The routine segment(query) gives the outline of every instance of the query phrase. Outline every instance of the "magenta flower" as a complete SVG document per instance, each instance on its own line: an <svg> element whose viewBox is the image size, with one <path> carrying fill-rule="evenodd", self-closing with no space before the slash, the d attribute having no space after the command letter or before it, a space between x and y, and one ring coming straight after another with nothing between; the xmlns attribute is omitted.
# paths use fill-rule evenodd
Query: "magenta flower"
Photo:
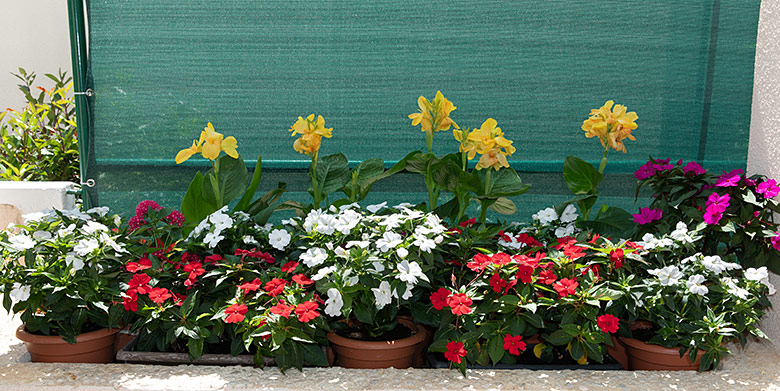
<svg viewBox="0 0 780 391"><path fill-rule="evenodd" d="M640 213L632 215L635 223L642 225L644 225L656 220L660 220L662 217L662 209L640 208Z"/></svg>
<svg viewBox="0 0 780 391"><path fill-rule="evenodd" d="M703 217L703 220L709 225L717 224L722 218L722 213L713 208L708 208L705 213Z"/></svg>
<svg viewBox="0 0 780 391"><path fill-rule="evenodd" d="M712 209L712 210L717 212L722 213L729 207L730 197L727 193L721 196L716 193L712 193L709 197L705 205L708 211Z"/></svg>
<svg viewBox="0 0 780 391"><path fill-rule="evenodd" d="M706 171L702 166L695 162L691 161L687 165L683 167L684 174L693 173L694 176L699 175L706 173Z"/></svg>
<svg viewBox="0 0 780 391"><path fill-rule="evenodd" d="M780 251L780 232L776 232L776 235L770 239L771 243L775 250Z"/></svg>
<svg viewBox="0 0 780 391"><path fill-rule="evenodd" d="M773 198L779 194L780 194L780 187L774 179L769 179L769 180L762 182L757 185L756 192L760 194L763 194L765 198L770 199L768 198Z"/></svg>
<svg viewBox="0 0 780 391"><path fill-rule="evenodd" d="M741 175L745 172L740 169L735 169L728 173L723 172L725 173L720 176L715 185L721 187L733 187L738 186L739 181L741 180Z"/></svg>
<svg viewBox="0 0 780 391"><path fill-rule="evenodd" d="M649 178L655 175L656 172L653 166L652 162L648 162L640 166L640 167L635 173L634 175L636 179L643 180Z"/></svg>

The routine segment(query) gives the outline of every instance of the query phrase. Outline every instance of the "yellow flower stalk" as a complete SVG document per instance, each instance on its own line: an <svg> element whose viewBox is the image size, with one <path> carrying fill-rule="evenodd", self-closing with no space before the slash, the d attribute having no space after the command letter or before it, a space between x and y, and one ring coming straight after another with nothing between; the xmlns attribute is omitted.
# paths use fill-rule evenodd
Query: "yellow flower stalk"
<svg viewBox="0 0 780 391"><path fill-rule="evenodd" d="M613 100L608 100L601 108L592 110L588 119L584 120L581 128L585 133L587 138L598 137L606 151L610 148L627 153L623 140L627 138L631 140L636 140L631 132L638 127L635 121L639 118L635 112L627 112L627 107L623 105L615 105Z"/></svg>
<svg viewBox="0 0 780 391"><path fill-rule="evenodd" d="M447 130L451 127L459 129L458 125L450 118L451 112L457 109L452 102L446 99L440 91L437 92L432 102L421 95L418 99L418 106L420 111L415 113L409 114L408 118L412 120L412 126L421 125L421 131L426 133L426 141L429 153L432 153L432 147L433 133L443 130Z"/></svg>
<svg viewBox="0 0 780 391"><path fill-rule="evenodd" d="M492 167L496 170L502 167L509 167L506 157L512 155L516 150L511 141L503 137L504 133L497 125L497 121L489 117L480 128L474 130L468 134L468 144L462 145L463 151L467 151L469 160L473 159L478 152L482 156L476 167L478 169Z"/></svg>
<svg viewBox="0 0 780 391"><path fill-rule="evenodd" d="M211 160L216 160L219 156L220 152L224 152L236 160L239 156L236 150L237 146L237 140L232 135L226 138L220 133L216 132L211 122L209 122L202 132L198 141L193 141L192 146L183 150L179 151L175 159L176 163L179 164L187 160L195 154L201 153L204 158Z"/></svg>

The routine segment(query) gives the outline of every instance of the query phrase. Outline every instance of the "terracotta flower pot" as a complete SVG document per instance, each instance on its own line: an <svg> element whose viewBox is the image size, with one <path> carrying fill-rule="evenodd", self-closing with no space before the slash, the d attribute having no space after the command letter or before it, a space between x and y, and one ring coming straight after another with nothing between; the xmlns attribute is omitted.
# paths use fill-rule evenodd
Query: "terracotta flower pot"
<svg viewBox="0 0 780 391"><path fill-rule="evenodd" d="M626 345L621 342L618 337L611 333L612 346L606 345L607 353L613 358L620 363L623 368L627 370L631 369L628 357L628 353Z"/></svg>
<svg viewBox="0 0 780 391"><path fill-rule="evenodd" d="M629 368L632 370L698 370L701 358L704 352L699 349L695 363L690 361L687 353L681 358L677 348L668 348L658 345L648 344L639 340L631 338L619 337L619 339L626 347L628 355Z"/></svg>
<svg viewBox="0 0 780 391"><path fill-rule="evenodd" d="M379 368L408 368L413 365L415 357L422 350L421 346L425 341L427 332L422 325L416 325L409 319L399 318L398 323L412 330L413 335L403 339L388 341L364 341L342 337L334 332L330 332L327 336L332 348L335 353L340 366L347 368L372 369Z"/></svg>
<svg viewBox="0 0 780 391"><path fill-rule="evenodd" d="M66 342L59 336L47 336L31 334L25 331L23 325L16 330L16 337L24 342L33 362L58 362L81 363L109 363L114 361L114 348L115 338L120 329L102 329L77 336L75 345Z"/></svg>
<svg viewBox="0 0 780 391"><path fill-rule="evenodd" d="M130 332L132 325L128 325L123 328L116 334L114 346L114 353L116 354L131 342L138 334L137 332Z"/></svg>

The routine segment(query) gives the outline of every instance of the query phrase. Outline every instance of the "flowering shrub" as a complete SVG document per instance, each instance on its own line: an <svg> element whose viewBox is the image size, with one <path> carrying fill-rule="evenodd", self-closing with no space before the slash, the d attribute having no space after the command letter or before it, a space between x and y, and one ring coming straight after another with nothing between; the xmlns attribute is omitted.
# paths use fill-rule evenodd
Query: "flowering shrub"
<svg viewBox="0 0 780 391"><path fill-rule="evenodd" d="M465 265L477 275L464 283L439 288L430 295L430 302L434 310L442 314L442 322L430 350L444 353L446 358L464 371L468 362L483 365L516 362L517 358L530 344L534 344L534 355L546 361L553 360L554 352L564 349L574 361L585 364L589 360L601 362L605 353L604 344L609 343L609 334L617 331L617 318L602 309L602 302L609 302L622 296L616 285L604 277L614 274L632 260L637 260L635 245L629 242L613 243L597 236L587 243L581 243L570 237L560 238L556 244L547 247L526 234L523 250L510 253L478 254Z"/></svg>
<svg viewBox="0 0 780 391"><path fill-rule="evenodd" d="M74 343L77 335L102 328L117 328L123 313L120 298L119 283L115 277L124 259L128 257L124 232L119 229L122 220L117 216L109 216L107 207L91 209L85 213L78 210L55 210L34 216L25 224L17 227L21 230L16 234L0 230L0 258L6 260L0 270L0 289L3 294L3 306L10 312L19 313L27 331L35 334L58 335L70 343Z"/></svg>
<svg viewBox="0 0 780 391"><path fill-rule="evenodd" d="M774 287L768 282L768 272L766 267L744 269L735 260L734 253L725 258L717 255L705 255L696 251L699 247L697 242L705 239L698 231L688 231L686 225L680 221L671 233L659 236L645 234L640 245L644 246L643 254L649 263L644 277L634 276L636 284L622 287L629 319L650 322L653 328L647 330L633 330L637 337L651 343L673 348L680 348L680 355L688 353L692 362L696 361L697 349L704 351L701 360L700 370L716 368L722 358L730 352L723 346L727 341L737 339L744 347L747 333L757 337L767 338L758 327L758 322L770 305L767 295L774 293Z"/></svg>
<svg viewBox="0 0 780 391"><path fill-rule="evenodd" d="M433 268L437 244L443 241L447 233L438 216L403 207L397 212L389 210L383 214L364 213L355 205L347 205L338 209L332 206L328 211L313 210L304 218L297 218L288 222L296 231L297 258L304 273L316 282L316 290L325 299L323 312L331 318L331 326L338 328L345 326L339 319L350 319L359 323L361 331L370 337L378 337L397 327L396 316L400 309L419 299L425 287L429 286L428 272Z"/></svg>
<svg viewBox="0 0 780 391"><path fill-rule="evenodd" d="M780 272L780 234L772 213L780 211L778 204L773 198L780 193L780 188L775 180L759 176L746 177L741 169L719 175L710 173L694 162L671 164L669 159L651 159L636 172L635 176L639 181L639 187L649 186L653 193L653 201L649 208L644 208L634 218L637 225L633 236L640 237L646 233L661 234L672 231L679 221L690 227L696 227L703 240L696 242L697 250L705 254L718 254L725 257L733 254L741 265L748 267L766 266L776 272Z"/></svg>

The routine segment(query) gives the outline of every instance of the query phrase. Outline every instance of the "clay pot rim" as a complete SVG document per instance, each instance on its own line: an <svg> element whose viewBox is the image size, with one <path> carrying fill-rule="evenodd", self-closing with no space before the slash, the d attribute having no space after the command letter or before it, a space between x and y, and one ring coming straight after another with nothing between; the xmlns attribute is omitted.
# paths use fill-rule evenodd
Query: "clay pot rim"
<svg viewBox="0 0 780 391"><path fill-rule="evenodd" d="M49 336L32 334L25 330L24 323L16 329L16 337L23 342L28 342L41 345L46 344L50 345L67 343L61 336L55 335ZM107 337L116 334L123 329L118 327L111 329L105 328L85 333L79 334L76 338L77 343L87 342Z"/></svg>
<svg viewBox="0 0 780 391"><path fill-rule="evenodd" d="M679 347L674 348L670 348L641 341L637 339L619 336L619 340L626 345L631 348L658 353L668 353L673 352L679 356ZM686 350L686 356L688 351ZM701 354L701 350L700 352L697 354Z"/></svg>
<svg viewBox="0 0 780 391"><path fill-rule="evenodd" d="M333 344L344 346L351 346L359 345L360 349L369 350L386 350L390 345L394 348L402 348L416 345L424 340L426 335L426 331L422 325L416 325L411 321L404 319L398 319L399 323L415 331L414 335L402 339L383 341L368 341L346 338L341 336L334 332L329 332L327 335L328 340Z"/></svg>

